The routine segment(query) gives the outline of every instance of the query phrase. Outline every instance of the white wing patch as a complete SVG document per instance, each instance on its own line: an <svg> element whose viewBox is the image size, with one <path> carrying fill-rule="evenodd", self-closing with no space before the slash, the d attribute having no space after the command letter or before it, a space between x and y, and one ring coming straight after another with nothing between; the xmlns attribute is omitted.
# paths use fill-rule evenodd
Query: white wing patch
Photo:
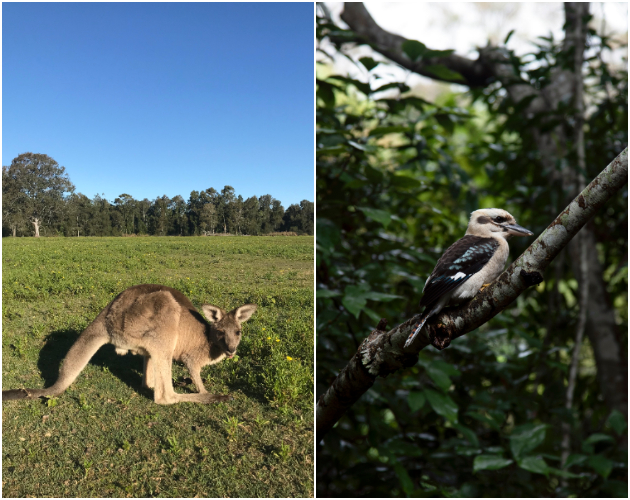
<svg viewBox="0 0 630 500"><path fill-rule="evenodd" d="M467 276L467 274L460 272L459 272L450 278L453 280L457 280L463 278Z"/></svg>

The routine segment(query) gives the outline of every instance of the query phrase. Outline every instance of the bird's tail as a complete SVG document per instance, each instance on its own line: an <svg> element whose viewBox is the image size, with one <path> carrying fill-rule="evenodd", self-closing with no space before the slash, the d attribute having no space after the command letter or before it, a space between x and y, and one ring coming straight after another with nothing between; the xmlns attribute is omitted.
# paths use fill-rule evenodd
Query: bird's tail
<svg viewBox="0 0 630 500"><path fill-rule="evenodd" d="M423 327L429 316L428 314L423 314L418 322L414 324L412 332L405 343L404 348L409 347L413 342L416 337Z"/></svg>

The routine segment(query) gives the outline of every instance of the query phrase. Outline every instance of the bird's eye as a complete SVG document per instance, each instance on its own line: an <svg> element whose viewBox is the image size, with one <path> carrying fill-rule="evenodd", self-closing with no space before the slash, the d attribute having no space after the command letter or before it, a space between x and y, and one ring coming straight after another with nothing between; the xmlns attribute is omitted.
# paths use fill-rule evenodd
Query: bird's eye
<svg viewBox="0 0 630 500"><path fill-rule="evenodd" d="M494 221L498 223L502 223L506 221L506 218L501 216L498 216L494 218Z"/></svg>

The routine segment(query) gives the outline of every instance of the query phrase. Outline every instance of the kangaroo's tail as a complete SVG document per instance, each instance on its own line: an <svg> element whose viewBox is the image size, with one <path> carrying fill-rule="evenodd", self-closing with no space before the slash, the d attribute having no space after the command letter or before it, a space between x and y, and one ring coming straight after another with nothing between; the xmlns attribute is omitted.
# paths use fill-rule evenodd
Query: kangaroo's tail
<svg viewBox="0 0 630 500"><path fill-rule="evenodd" d="M105 326L104 315L99 315L96 320L87 327L70 349L63 361L57 381L50 387L45 389L18 389L2 391L2 401L28 399L33 399L43 396L56 396L64 392L68 387L77 377L100 347L110 341L110 339Z"/></svg>

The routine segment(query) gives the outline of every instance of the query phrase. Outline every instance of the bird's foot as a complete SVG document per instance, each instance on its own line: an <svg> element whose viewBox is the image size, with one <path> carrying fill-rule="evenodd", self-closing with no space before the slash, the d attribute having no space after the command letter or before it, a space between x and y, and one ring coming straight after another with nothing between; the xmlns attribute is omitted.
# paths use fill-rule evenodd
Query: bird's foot
<svg viewBox="0 0 630 500"><path fill-rule="evenodd" d="M489 285L490 287L490 283L485 283L487 284L483 284L479 290L480 291L481 291L488 287Z"/></svg>

